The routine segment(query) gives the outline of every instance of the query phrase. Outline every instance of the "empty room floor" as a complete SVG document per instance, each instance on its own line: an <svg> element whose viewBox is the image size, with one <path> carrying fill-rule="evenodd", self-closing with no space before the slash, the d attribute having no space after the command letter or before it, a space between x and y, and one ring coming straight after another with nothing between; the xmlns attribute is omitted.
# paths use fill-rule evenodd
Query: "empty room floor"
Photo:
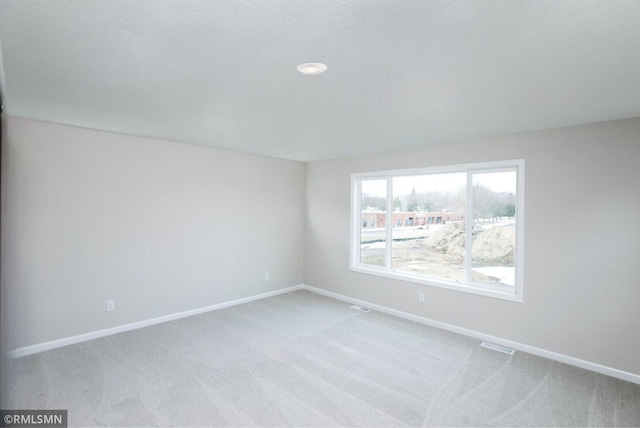
<svg viewBox="0 0 640 428"><path fill-rule="evenodd" d="M479 347L480 341L374 311L365 313L354 310L346 303L303 290L7 361L5 368L8 382L3 409L68 409L69 426L640 426L640 385L627 382L521 352L510 355Z"/></svg>

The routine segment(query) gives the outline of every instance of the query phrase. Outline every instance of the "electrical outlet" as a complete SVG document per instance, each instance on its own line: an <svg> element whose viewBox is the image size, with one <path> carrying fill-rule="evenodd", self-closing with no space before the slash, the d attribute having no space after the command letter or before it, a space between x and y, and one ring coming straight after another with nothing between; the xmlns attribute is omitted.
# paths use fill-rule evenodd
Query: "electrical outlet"
<svg viewBox="0 0 640 428"><path fill-rule="evenodd" d="M265 273L264 275L264 279L265 281L269 281L270 280L270 276L269 273Z"/></svg>
<svg viewBox="0 0 640 428"><path fill-rule="evenodd" d="M418 298L419 302L424 303L425 299L424 293L420 292L422 293L419 293Z"/></svg>
<svg viewBox="0 0 640 428"><path fill-rule="evenodd" d="M108 300L106 303L106 310L109 311L114 311L115 309L115 301L113 300Z"/></svg>

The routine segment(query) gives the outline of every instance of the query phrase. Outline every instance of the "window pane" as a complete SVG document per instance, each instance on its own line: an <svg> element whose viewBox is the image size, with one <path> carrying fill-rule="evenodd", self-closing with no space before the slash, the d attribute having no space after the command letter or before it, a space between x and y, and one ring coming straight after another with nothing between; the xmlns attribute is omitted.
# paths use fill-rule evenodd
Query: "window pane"
<svg viewBox="0 0 640 428"><path fill-rule="evenodd" d="M366 264L380 266L385 266L386 250L386 224L387 182L386 178L379 180L363 180L361 183L362 187L361 206L361 224L360 243L361 247L360 254L360 262Z"/></svg>
<svg viewBox="0 0 640 428"><path fill-rule="evenodd" d="M474 173L472 178L473 190L474 229L471 253L472 281L477 283L510 286L515 284L516 204L516 171L511 171L490 173Z"/></svg>
<svg viewBox="0 0 640 428"><path fill-rule="evenodd" d="M392 268L399 272L421 275L436 278L459 281L465 281L465 246L466 242L464 217L466 208L466 173L446 173L397 177L393 178L393 217Z"/></svg>

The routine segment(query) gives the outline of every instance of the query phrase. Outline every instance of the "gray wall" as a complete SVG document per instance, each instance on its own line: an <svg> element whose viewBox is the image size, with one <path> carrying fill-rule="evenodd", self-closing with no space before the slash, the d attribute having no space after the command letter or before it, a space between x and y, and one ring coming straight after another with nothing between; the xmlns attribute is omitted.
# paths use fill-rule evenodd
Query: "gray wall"
<svg viewBox="0 0 640 428"><path fill-rule="evenodd" d="M18 119L6 120L8 138L3 143L2 281L3 326L5 330L8 350L197 308L297 285L303 282L304 168L303 163ZM114 298L117 310L106 313L105 302ZM263 281L266 271L272 276L269 282Z"/></svg>
<svg viewBox="0 0 640 428"><path fill-rule="evenodd" d="M634 119L391 152L375 155L309 163L306 170L305 284L446 323L631 372L640 375L640 309L640 123L639 118ZM525 158L525 236L524 303L517 303L349 271L350 173L510 159ZM418 303L418 292L425 292L426 303Z"/></svg>
<svg viewBox="0 0 640 428"><path fill-rule="evenodd" d="M9 350L254 295L302 283L432 319L640 374L640 342L637 337L640 326L640 190L640 118L386 153L305 164L257 156L11 118L3 144L2 275L2 340ZM505 159L526 159L525 303L515 303L349 271L349 241L350 173ZM116 312L105 312L105 301L116 299ZM426 303L418 303L417 292L425 292ZM272 280L264 283L263 273L270 272Z"/></svg>

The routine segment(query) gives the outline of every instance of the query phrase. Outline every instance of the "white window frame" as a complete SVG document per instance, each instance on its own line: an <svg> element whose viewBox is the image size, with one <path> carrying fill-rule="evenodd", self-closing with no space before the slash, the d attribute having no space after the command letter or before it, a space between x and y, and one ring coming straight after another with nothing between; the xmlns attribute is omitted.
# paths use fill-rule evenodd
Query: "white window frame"
<svg viewBox="0 0 640 428"><path fill-rule="evenodd" d="M350 269L353 271L432 286L517 302L523 302L524 230L524 159L511 160L397 170L356 173L351 175L351 214ZM467 207L471 207L473 194L470 190L472 173L502 172L509 170L516 171L516 228L515 285L506 289L502 286L470 282L469 271L464 282L435 278L394 271L392 267L393 199L393 177L427 174L456 173L463 172L467 173ZM361 263L361 200L361 184L363 180L372 180L375 179L387 179L386 224L386 266L376 266ZM467 233L466 257L468 270L470 270L471 234ZM466 231L472 230L473 216L465 215Z"/></svg>

